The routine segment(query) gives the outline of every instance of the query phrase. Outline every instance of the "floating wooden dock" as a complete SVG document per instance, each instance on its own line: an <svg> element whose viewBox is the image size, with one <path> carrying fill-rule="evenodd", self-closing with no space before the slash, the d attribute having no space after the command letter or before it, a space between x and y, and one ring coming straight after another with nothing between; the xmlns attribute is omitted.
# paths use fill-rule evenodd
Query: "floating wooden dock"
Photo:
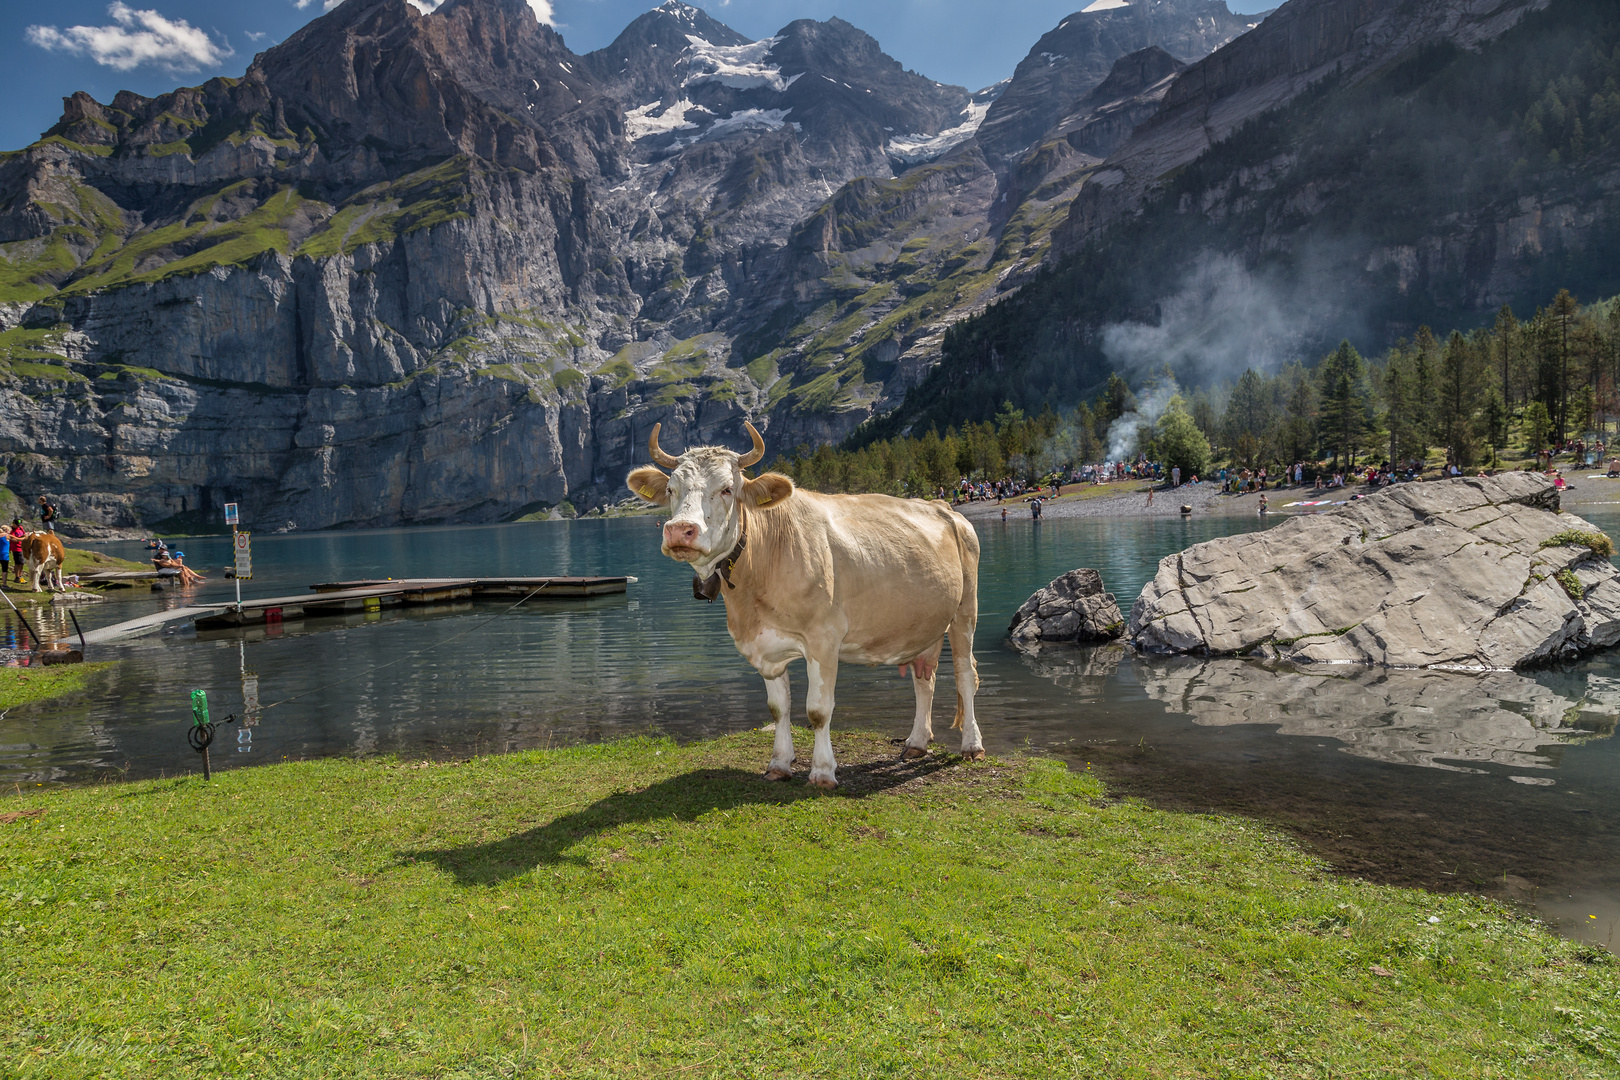
<svg viewBox="0 0 1620 1080"><path fill-rule="evenodd" d="M324 583L310 586L313 594L243 600L239 608L234 602L180 608L93 630L85 635L86 644L99 644L153 632L170 623L191 620L199 631L250 626L374 611L397 605L426 606L482 599L522 598L534 592L534 599L574 599L625 592L635 577L611 577L423 578Z"/></svg>
<svg viewBox="0 0 1620 1080"><path fill-rule="evenodd" d="M177 569L157 569L133 571L125 570L106 570L81 572L77 575L81 584L105 584L146 580L158 580L179 577L181 572Z"/></svg>
<svg viewBox="0 0 1620 1080"><path fill-rule="evenodd" d="M395 605L425 606L472 599L522 597L535 592L535 598L576 598L626 592L630 577L530 577L489 579L461 578L399 579L312 584L313 596L299 596L243 601L239 611L234 604L221 613L197 618L195 624L198 630L214 629L376 610Z"/></svg>

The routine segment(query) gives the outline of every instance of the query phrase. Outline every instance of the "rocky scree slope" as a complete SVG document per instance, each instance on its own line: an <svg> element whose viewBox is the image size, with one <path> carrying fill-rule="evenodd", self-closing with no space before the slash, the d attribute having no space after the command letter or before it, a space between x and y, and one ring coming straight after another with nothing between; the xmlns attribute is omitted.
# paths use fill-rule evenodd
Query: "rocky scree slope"
<svg viewBox="0 0 1620 1080"><path fill-rule="evenodd" d="M1101 109L1135 117L1158 85L1118 80L1123 98L1081 107L1116 61L1145 72L1166 61L1120 60L1142 37L1098 35L1086 47L977 96L905 70L853 25L801 20L756 43L676 0L636 19L608 48L578 56L520 0L453 0L426 16L404 0L349 0L254 60L244 75L149 98L125 92L104 104L78 93L39 143L0 156L0 484L58 497L72 528L87 533L200 526L232 499L251 507L260 525L310 527L492 519L611 499L657 421L671 447L724 440L752 415L778 451L835 438L894 403L932 366L944 326L1016 284L1039 259L1089 161L1067 144L990 164L974 136L1001 97L1074 62L1097 77L1068 78L1053 123ZM1216 29L1182 32L1168 15L1153 24L1190 55L1238 30L1225 14ZM1205 0L1159 0L1187 21L1225 7ZM1120 21L1112 13L1074 17L1080 26Z"/></svg>

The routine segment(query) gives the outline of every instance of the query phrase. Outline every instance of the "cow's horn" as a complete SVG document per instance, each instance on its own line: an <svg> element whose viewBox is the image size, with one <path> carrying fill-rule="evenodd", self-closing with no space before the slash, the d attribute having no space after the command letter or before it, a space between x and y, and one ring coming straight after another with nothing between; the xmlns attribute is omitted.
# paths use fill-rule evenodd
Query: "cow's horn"
<svg viewBox="0 0 1620 1080"><path fill-rule="evenodd" d="M661 427L661 423L655 423L649 439L649 449L652 460L658 465L668 469L674 469L680 464L679 459L664 452L659 445L659 434Z"/></svg>
<svg viewBox="0 0 1620 1080"><path fill-rule="evenodd" d="M744 425L753 442L753 450L739 457L737 465L744 468L754 465L763 458L765 451L764 441L758 432L750 422L745 421Z"/></svg>

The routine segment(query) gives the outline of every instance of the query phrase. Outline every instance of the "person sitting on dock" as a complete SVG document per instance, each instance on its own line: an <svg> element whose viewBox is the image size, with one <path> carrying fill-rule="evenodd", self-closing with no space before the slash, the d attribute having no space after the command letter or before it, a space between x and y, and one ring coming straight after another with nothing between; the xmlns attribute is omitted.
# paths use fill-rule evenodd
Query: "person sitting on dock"
<svg viewBox="0 0 1620 1080"><path fill-rule="evenodd" d="M180 584L184 587L189 587L200 581L207 580L204 576L192 570L183 563L183 552L171 552L162 543L153 558L153 566L158 569L175 569L179 571Z"/></svg>

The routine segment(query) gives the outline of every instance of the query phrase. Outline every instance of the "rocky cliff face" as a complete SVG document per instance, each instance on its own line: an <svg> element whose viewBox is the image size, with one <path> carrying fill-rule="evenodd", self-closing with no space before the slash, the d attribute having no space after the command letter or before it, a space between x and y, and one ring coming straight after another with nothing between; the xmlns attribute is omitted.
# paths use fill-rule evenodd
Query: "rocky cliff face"
<svg viewBox="0 0 1620 1080"><path fill-rule="evenodd" d="M1231 14L1223 0L1138 0L1134 3L1093 3L1044 35L1018 66L1008 89L990 108L977 138L989 159L998 162L1015 162L1109 76L1116 59L1152 46L1186 63L1209 55L1258 25L1265 15L1243 16Z"/></svg>
<svg viewBox="0 0 1620 1080"><path fill-rule="evenodd" d="M1144 373L1168 364L1189 383L1322 355L1344 337L1374 353L1425 325L1467 327L1509 303L1523 315L1564 287L1589 300L1620 291L1620 275L1608 254L1620 238L1620 92L1609 88L1620 78L1620 8L1600 0L1292 0L1254 29L1112 110L1130 131L1110 148L1087 134L1108 135L1109 106L1059 125L1040 151L1079 168L1076 194L1063 202L1043 275L1025 280L1016 297L956 326L937 366L880 427L884 433L986 418L1006 398L1027 409L1094 396L1112 371ZM1136 85L1165 69L1162 60L1136 77Z"/></svg>
<svg viewBox="0 0 1620 1080"><path fill-rule="evenodd" d="M1059 251L1072 250L1113 221L1137 208L1147 195L1162 188L1165 177L1193 161L1248 121L1288 102L1330 76L1353 79L1372 74L1410 50L1443 45L1470 50L1501 35L1530 11L1545 8L1550 0L1446 0L1416 4L1401 0L1293 0L1267 19L1264 28L1195 63L1173 81L1159 112L1114 154L1077 202L1058 238Z"/></svg>
<svg viewBox="0 0 1620 1080"><path fill-rule="evenodd" d="M0 485L57 496L72 526L87 533L203 524L224 500L244 502L262 528L504 519L571 501L586 507L612 498L656 421L670 446L726 440L751 415L778 452L835 438L895 403L936 361L943 328L1016 285L1036 265L1082 178L1162 97L1169 71L1247 28L1218 2L1171 0L1064 22L1058 61L1027 59L1007 84L976 94L908 72L848 22L801 20L758 42L675 0L640 17L607 49L578 56L520 0L453 0L426 16L405 0L349 0L253 61L244 74L148 99L125 92L104 104L78 93L38 144L0 156ZM976 136L993 119L989 158Z"/></svg>

